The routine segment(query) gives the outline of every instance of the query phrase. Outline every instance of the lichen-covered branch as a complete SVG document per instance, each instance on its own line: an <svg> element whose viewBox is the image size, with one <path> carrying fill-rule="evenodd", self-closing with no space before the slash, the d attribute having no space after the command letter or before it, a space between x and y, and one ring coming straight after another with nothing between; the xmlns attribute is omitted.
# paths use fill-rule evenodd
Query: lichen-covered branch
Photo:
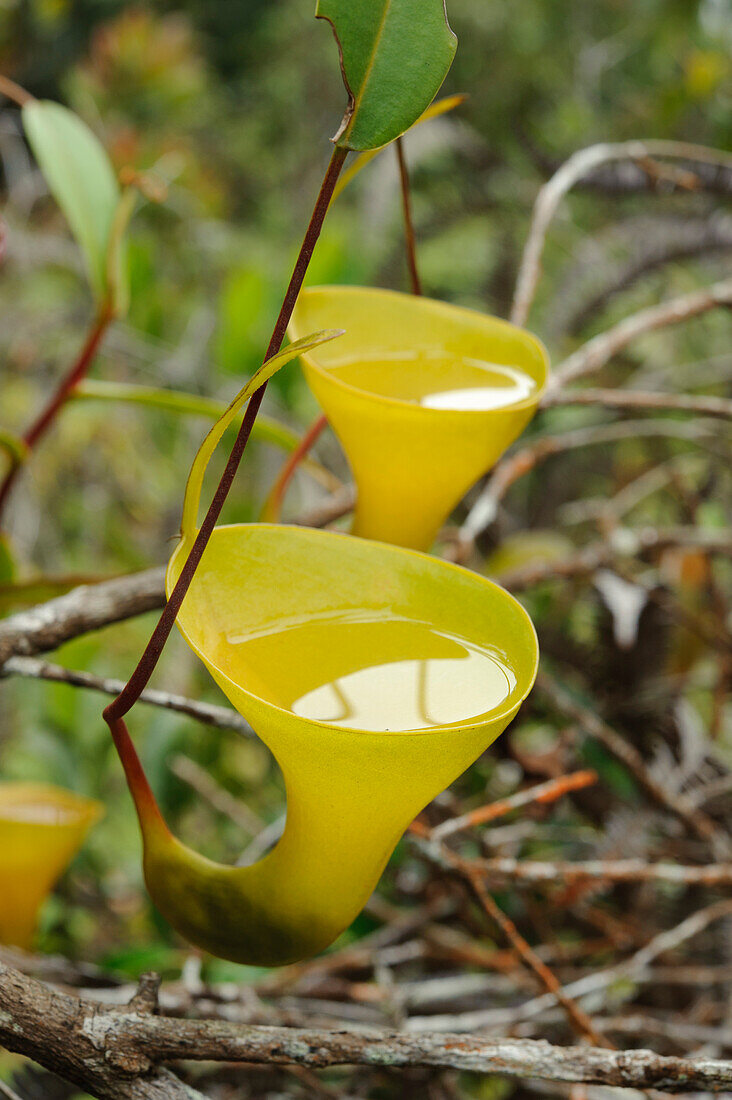
<svg viewBox="0 0 732 1100"><path fill-rule="evenodd" d="M150 1000L141 996L121 1011L58 992L0 963L0 1040L9 1050L22 1053L104 1100L193 1100L199 1095L160 1066L165 1063L191 1060L276 1065L295 1064L318 1068L336 1065L364 1065L374 1067L434 1067L566 1083L581 1083L633 1088L653 1088L670 1092L732 1089L732 1062L706 1058L663 1057L647 1050L615 1051L595 1048L554 1046L544 1041L483 1038L451 1033L333 1030L237 1025L219 1021L174 1019L154 1014Z"/></svg>
<svg viewBox="0 0 732 1100"><path fill-rule="evenodd" d="M105 1020L114 1028L115 1017L113 1012L101 1010L99 1006L59 992L0 963L0 1042L7 1050L24 1055L82 1088L100 1100L204 1100L200 1094L187 1086L166 1069L156 1065L132 1044L116 1045L99 1038L106 1031ZM132 1006L127 1019L144 1021L141 1006Z"/></svg>
<svg viewBox="0 0 732 1100"><path fill-rule="evenodd" d="M10 656L33 656L55 649L65 642L86 633L160 607L164 601L163 568L155 568L137 574L116 578L93 585L83 585L62 596L0 621L0 667Z"/></svg>

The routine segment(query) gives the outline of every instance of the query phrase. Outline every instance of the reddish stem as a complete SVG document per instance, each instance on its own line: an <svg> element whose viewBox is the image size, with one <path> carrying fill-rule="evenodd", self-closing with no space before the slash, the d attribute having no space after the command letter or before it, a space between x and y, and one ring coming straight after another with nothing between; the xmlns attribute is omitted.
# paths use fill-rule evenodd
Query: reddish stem
<svg viewBox="0 0 732 1100"><path fill-rule="evenodd" d="M38 441L48 430L73 390L86 375L93 361L106 330L113 318L113 309L106 303L100 310L74 363L41 413L22 436L29 451L33 450ZM0 487L0 515L21 466L17 465L8 471Z"/></svg>
<svg viewBox="0 0 732 1100"><path fill-rule="evenodd" d="M396 139L395 145L400 177L404 220L406 252L412 290L415 295L422 295L422 290L416 260L416 242L412 214L409 177L405 158L402 137Z"/></svg>
<svg viewBox="0 0 732 1100"><path fill-rule="evenodd" d="M252 395L228 461L209 508L167 603L138 664L122 692L105 708L103 715L113 733L117 721L128 713L149 681L174 624L177 615L214 528L234 479L266 390L266 383ZM329 163L313 213L305 235L265 357L265 362L278 352L281 346L338 178L348 151L336 146Z"/></svg>
<svg viewBox="0 0 732 1100"><path fill-rule="evenodd" d="M321 413L307 430L296 447L283 466L270 494L270 503L273 515L279 518L280 511L289 485L299 465L307 455L328 424L327 417Z"/></svg>
<svg viewBox="0 0 732 1100"><path fill-rule="evenodd" d="M25 105L33 101L34 97L18 84L4 75L0 75L0 93L13 101L21 108Z"/></svg>
<svg viewBox="0 0 732 1100"><path fill-rule="evenodd" d="M110 728L116 749L126 775L128 787L131 792L141 826L145 832L153 829L169 836L169 831L148 781L124 720L120 718L109 722Z"/></svg>

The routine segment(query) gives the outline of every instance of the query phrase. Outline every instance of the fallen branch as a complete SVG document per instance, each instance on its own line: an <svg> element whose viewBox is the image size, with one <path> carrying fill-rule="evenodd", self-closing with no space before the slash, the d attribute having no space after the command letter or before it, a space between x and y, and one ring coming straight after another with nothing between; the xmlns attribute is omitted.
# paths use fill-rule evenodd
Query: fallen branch
<svg viewBox="0 0 732 1100"><path fill-rule="evenodd" d="M114 1013L99 1010L99 1006L56 991L0 963L0 1043L10 1052L22 1054L102 1100L204 1100L200 1093L188 1087L166 1069L158 1067L131 1042L117 1045L106 1040L107 1023L114 1031ZM143 1022L146 1018L141 1006L133 1005L126 1020Z"/></svg>
<svg viewBox="0 0 732 1100"><path fill-rule="evenodd" d="M674 927L655 936L631 956L619 963L604 969L597 970L560 987L562 998L574 1000L592 995L596 1006L599 1002L598 995L624 981L641 982L655 959L700 934L717 921L727 918L732 914L732 900L725 899L697 911ZM479 1029L515 1027L518 1023L543 1016L556 1008L558 998L555 993L546 993L525 1002L506 1008L481 1009L443 1016L410 1017L407 1023L408 1030L417 1034L426 1028L443 1032L457 1031L465 1034ZM416 840L414 842L432 862L449 870L450 864L444 859L444 849L437 844ZM633 997L632 984L628 989L627 996Z"/></svg>
<svg viewBox="0 0 732 1100"><path fill-rule="evenodd" d="M476 861L475 866L486 876L492 879L505 879L535 884L548 883L559 883L566 886L580 882L596 880L617 883L661 882L693 886L714 887L732 887L732 863L716 863L705 866L688 866L667 862L649 863L639 859L616 860L562 861L546 861L520 860L507 857L496 857Z"/></svg>
<svg viewBox="0 0 732 1100"><path fill-rule="evenodd" d="M200 1095L160 1067L161 1063L183 1060L311 1066L358 1065L385 1067L431 1067L557 1082L594 1084L630 1088L654 1088L669 1092L731 1089L732 1062L713 1059L664 1057L647 1050L617 1051L579 1047L557 1047L543 1041L496 1039L451 1034L257 1027L214 1021L179 1020L152 1014L149 1003L139 1001L120 1011L54 991L0 963L0 1041L10 1050L27 1056L104 1100L193 1100Z"/></svg>

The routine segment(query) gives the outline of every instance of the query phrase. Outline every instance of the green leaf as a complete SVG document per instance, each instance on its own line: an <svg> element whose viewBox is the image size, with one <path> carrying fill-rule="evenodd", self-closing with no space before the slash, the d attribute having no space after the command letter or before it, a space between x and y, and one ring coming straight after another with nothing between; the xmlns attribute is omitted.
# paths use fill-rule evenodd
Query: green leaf
<svg viewBox="0 0 732 1100"><path fill-rule="evenodd" d="M116 403L121 402L159 409L175 414L206 417L216 421L226 410L226 403L216 399L174 390L165 390L147 386L90 379L85 379L74 388L71 397L72 401L97 400ZM280 422L263 414L259 414L252 428L252 437L277 447L290 453L300 444L299 434ZM305 459L303 465L314 479L331 491L338 486L338 481L329 471L312 459ZM3 437L0 433L0 447Z"/></svg>
<svg viewBox="0 0 732 1100"><path fill-rule="evenodd" d="M93 292L98 299L104 299L108 292L108 255L111 233L120 197L120 187L107 153L95 135L81 119L62 105L54 102L33 100L23 105L22 114L25 131L34 154L51 192L61 208L84 255Z"/></svg>
<svg viewBox="0 0 732 1100"><path fill-rule="evenodd" d="M348 108L334 142L347 149L362 151L383 146L405 132L429 105L442 84L454 57L457 41L448 24L444 0L317 0L316 17L325 19L331 23L339 47L342 73L349 99Z"/></svg>
<svg viewBox="0 0 732 1100"><path fill-rule="evenodd" d="M0 534L0 585L11 584L14 580L16 573L16 564L15 557L10 544L6 536Z"/></svg>
<svg viewBox="0 0 732 1100"><path fill-rule="evenodd" d="M360 154L339 177L333 196L334 201L352 180L368 163L382 152L385 147L381 146ZM466 95L462 93L457 93L434 102L417 118L412 128L422 123L442 115L461 105L466 100Z"/></svg>

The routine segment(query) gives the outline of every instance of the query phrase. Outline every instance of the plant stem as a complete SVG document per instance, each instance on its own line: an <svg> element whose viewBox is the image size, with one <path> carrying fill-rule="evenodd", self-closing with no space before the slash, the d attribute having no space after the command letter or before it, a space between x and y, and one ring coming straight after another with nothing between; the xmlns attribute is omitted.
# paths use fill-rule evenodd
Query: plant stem
<svg viewBox="0 0 732 1100"><path fill-rule="evenodd" d="M24 105L33 101L34 97L18 84L7 77L0 75L0 94L4 95L12 101L22 108Z"/></svg>
<svg viewBox="0 0 732 1100"><path fill-rule="evenodd" d="M47 431L75 387L87 373L93 361L102 339L114 315L110 305L106 302L101 308L74 363L41 413L23 435L23 441L28 451L32 451L38 441ZM0 515L20 468L17 463L9 470L0 486Z"/></svg>
<svg viewBox="0 0 732 1100"><path fill-rule="evenodd" d="M119 722L129 711L149 681L172 629L177 615L210 538L236 474L266 389L266 383L250 399L241 426L224 471L209 508L171 594L141 658L124 689L103 712L110 729L119 733ZM279 351L332 197L333 191L348 151L337 146L333 153L321 187L265 357L265 362Z"/></svg>
<svg viewBox="0 0 732 1100"><path fill-rule="evenodd" d="M299 465L307 456L309 452L327 425L327 417L322 413L312 423L300 440L297 446L285 462L271 491L266 504L265 513L268 521L275 522L279 520L282 504L290 483Z"/></svg>
<svg viewBox="0 0 732 1100"><path fill-rule="evenodd" d="M265 507L265 516L272 521L277 521L286 492L298 466L307 455L317 439L327 425L327 418L322 414L310 427L301 439L300 444L283 466L270 494ZM395 146L400 176L405 232L406 252L411 284L412 294L421 295L422 291L416 260L416 241L412 216L409 177L404 152L402 137L396 139Z"/></svg>
<svg viewBox="0 0 732 1100"><path fill-rule="evenodd" d="M409 177L404 152L402 137L397 137L395 146L400 175L405 234L406 252L412 290L415 295L422 295L422 290L416 260L416 245L414 227L412 217Z"/></svg>

